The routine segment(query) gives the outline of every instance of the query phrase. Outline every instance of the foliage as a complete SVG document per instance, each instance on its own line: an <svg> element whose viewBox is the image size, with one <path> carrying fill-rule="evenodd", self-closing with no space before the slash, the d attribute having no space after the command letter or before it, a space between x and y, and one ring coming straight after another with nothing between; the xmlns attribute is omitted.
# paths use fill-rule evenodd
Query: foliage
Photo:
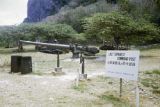
<svg viewBox="0 0 160 107"><path fill-rule="evenodd" d="M149 87L150 89L150 91L153 91L151 92L157 95L160 95L160 83L159 85L160 77L160 70L154 70L152 71L146 71L145 74L145 79L142 79L141 82L145 87Z"/></svg>
<svg viewBox="0 0 160 107"><path fill-rule="evenodd" d="M86 5L99 1L97 0L86 0L88 1L84 0L79 0L80 2L80 4Z"/></svg>
<svg viewBox="0 0 160 107"><path fill-rule="evenodd" d="M87 85L85 81L80 81L78 85L79 86L73 86L73 90L74 89L81 92L82 93L84 93L87 89Z"/></svg>
<svg viewBox="0 0 160 107"><path fill-rule="evenodd" d="M127 45L130 43L136 43L137 45L137 42L141 41L141 43L145 43L147 41L152 40L155 36L157 37L159 33L158 32L158 28L154 25L144 20L136 20L136 21L131 17L118 12L113 12L109 13L99 13L95 14L91 17L85 19L84 22L84 28L88 39L95 39L111 41L117 45L123 44Z"/></svg>
<svg viewBox="0 0 160 107"><path fill-rule="evenodd" d="M88 5L92 3L99 1L97 0L71 0L71 2L69 4L70 7L75 7L81 5Z"/></svg>
<svg viewBox="0 0 160 107"><path fill-rule="evenodd" d="M36 41L38 40L51 42L55 39L56 39L60 41L64 41L68 42L73 40L78 37L74 37L77 36L77 32L70 26L66 24L58 24L46 23L28 24L25 23L18 26L8 27L2 27L0 30L0 40L1 46L10 47L12 47L18 44L18 42L20 39Z"/></svg>
<svg viewBox="0 0 160 107"><path fill-rule="evenodd" d="M122 44L129 45L134 44L134 45L160 43L160 30L156 24L160 25L160 0L86 0L70 0L69 4L66 5L56 14L45 19L44 19L42 23L24 23L17 26L10 26L0 27L0 46L10 47L17 46L19 39L32 40L34 41L37 40L52 42L54 39L58 39L61 42L66 43L70 42L87 43L102 43L102 39L103 40L111 41L117 45ZM61 3L66 4L67 0L62 0ZM87 38L90 41L86 42ZM120 11L118 12L112 12L114 11Z"/></svg>
<svg viewBox="0 0 160 107"><path fill-rule="evenodd" d="M158 24L160 25L160 16L159 11L160 13L160 0L118 0L118 5L120 6L120 10L122 11L126 11L127 13L131 15L136 19L142 18Z"/></svg>
<svg viewBox="0 0 160 107"><path fill-rule="evenodd" d="M110 94L112 93L106 92L99 96L99 98L103 101L108 102L112 104L113 104L114 107L129 107L132 105L128 103L128 101L118 97L115 95Z"/></svg>
<svg viewBox="0 0 160 107"><path fill-rule="evenodd" d="M11 46L15 43L13 43L14 39L13 37L14 33L13 34L14 30L14 26L4 26L6 27L1 27L0 30L0 45L3 45L8 48L11 47L13 47Z"/></svg>
<svg viewBox="0 0 160 107"><path fill-rule="evenodd" d="M45 39L46 40L53 39L57 39L59 41L68 41L73 39L77 33L72 27L66 24L41 24L45 26L44 27L45 35L43 36Z"/></svg>
<svg viewBox="0 0 160 107"><path fill-rule="evenodd" d="M160 70L155 70L151 71L146 71L145 74L151 74L160 75Z"/></svg>
<svg viewBox="0 0 160 107"><path fill-rule="evenodd" d="M99 12L104 12L102 13L110 12L114 10L117 10L117 6L109 4L105 1L100 1L96 2L96 3L85 6L80 6L74 9L70 9L66 8L65 9L61 9L59 13L53 16L50 16L44 20L44 22L61 23L65 23L72 26L75 30L81 33L83 32L82 21L82 19L86 17L96 13Z"/></svg>

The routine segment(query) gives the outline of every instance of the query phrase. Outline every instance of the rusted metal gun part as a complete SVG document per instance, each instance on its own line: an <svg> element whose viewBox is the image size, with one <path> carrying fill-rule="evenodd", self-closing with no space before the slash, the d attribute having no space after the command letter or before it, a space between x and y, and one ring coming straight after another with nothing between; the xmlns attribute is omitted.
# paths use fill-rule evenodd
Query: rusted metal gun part
<svg viewBox="0 0 160 107"><path fill-rule="evenodd" d="M71 51L73 54L73 58L79 58L79 55L81 52L86 53L93 55L97 54L98 52L99 54L99 49L95 47L87 46L80 46L76 44L74 45L57 44L49 43L36 42L28 41L20 40L19 43L19 50L22 51L23 49L23 44L30 44L34 45L38 46L36 45L41 46L47 46L55 48L52 50L48 50L43 52L45 53L49 53L54 54L53 50L56 49L60 49L64 50L62 49L67 49Z"/></svg>
<svg viewBox="0 0 160 107"><path fill-rule="evenodd" d="M117 50L117 48L118 47L114 46L107 45L106 44L99 47L100 50ZM120 46L119 49L120 50L129 50L127 49L129 48L125 47Z"/></svg>
<svg viewBox="0 0 160 107"><path fill-rule="evenodd" d="M40 42L36 42L28 41L21 40L20 39L19 44L29 44L36 45L45 46L49 46L57 48L61 48L64 49L62 48L69 49L70 49L70 46L69 45L59 44L45 43Z"/></svg>

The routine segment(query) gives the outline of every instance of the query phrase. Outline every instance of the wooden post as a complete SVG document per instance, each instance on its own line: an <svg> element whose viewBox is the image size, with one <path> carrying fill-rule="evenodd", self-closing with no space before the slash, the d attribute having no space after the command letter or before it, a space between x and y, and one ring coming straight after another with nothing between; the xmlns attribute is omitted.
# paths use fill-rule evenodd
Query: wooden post
<svg viewBox="0 0 160 107"><path fill-rule="evenodd" d="M23 51L23 46L21 42L19 42L18 45L18 50L19 52Z"/></svg>
<svg viewBox="0 0 160 107"><path fill-rule="evenodd" d="M118 96L122 97L122 78L120 78L120 95Z"/></svg>
<svg viewBox="0 0 160 107"><path fill-rule="evenodd" d="M78 75L80 75L79 78L81 80L86 80L87 78L87 74L85 74L85 60L82 54L81 52L80 63L81 74Z"/></svg>
<svg viewBox="0 0 160 107"><path fill-rule="evenodd" d="M120 95L118 96L122 97L122 78L120 78ZM120 45L116 44L116 49L119 50L119 46Z"/></svg>
<svg viewBox="0 0 160 107"><path fill-rule="evenodd" d="M60 50L58 49L56 49L57 57L57 68L56 66L55 71L60 73L61 71L62 73L62 67L60 67Z"/></svg>
<svg viewBox="0 0 160 107"><path fill-rule="evenodd" d="M59 56L59 52L57 50L57 67L60 67L60 63Z"/></svg>
<svg viewBox="0 0 160 107"><path fill-rule="evenodd" d="M82 63L82 59L83 55L81 51L80 56L80 65Z"/></svg>

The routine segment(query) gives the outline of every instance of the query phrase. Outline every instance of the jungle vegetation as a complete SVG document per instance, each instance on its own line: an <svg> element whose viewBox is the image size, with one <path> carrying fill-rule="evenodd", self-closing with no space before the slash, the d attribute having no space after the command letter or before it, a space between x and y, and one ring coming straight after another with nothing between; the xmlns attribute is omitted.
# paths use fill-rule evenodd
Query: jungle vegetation
<svg viewBox="0 0 160 107"><path fill-rule="evenodd" d="M120 44L129 45L144 45L151 44L160 43L160 0L72 0L71 3L63 7L58 13L48 17L41 22L37 23L23 23L19 25L7 26L0 26L0 46L5 47L12 47L17 46L19 40L21 39L30 40L34 41L38 39L44 42L50 42L56 39L62 43L73 43L77 42L80 43L101 44L104 40L112 42L116 45Z"/></svg>

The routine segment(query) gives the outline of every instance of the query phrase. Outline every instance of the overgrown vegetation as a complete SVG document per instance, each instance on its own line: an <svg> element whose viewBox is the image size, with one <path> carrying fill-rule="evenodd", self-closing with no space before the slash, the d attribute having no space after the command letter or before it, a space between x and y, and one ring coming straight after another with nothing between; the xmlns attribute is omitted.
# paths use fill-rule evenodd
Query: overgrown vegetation
<svg viewBox="0 0 160 107"><path fill-rule="evenodd" d="M131 103L130 105L128 102L121 98L117 97L114 95L110 94L107 92L104 93L100 96L99 97L101 100L109 103L113 104L114 107L131 107Z"/></svg>
<svg viewBox="0 0 160 107"><path fill-rule="evenodd" d="M158 28L152 24L146 21L142 20L135 20L131 17L127 15L123 15L122 13L116 12L112 12L110 13L98 13L93 15L92 17L88 18L85 19L84 26L86 33L86 34L89 39L97 40L101 40L99 41L105 40L112 41L112 43L116 42L115 43L117 46L121 44L129 45L130 44L141 44L153 39L156 34L158 37Z"/></svg>
<svg viewBox="0 0 160 107"><path fill-rule="evenodd" d="M59 42L66 43L71 43L75 42L86 43L101 43L105 40L109 41L113 44L118 46L119 44L124 45L142 45L158 43L160 42L160 14L159 16L160 8L160 4L159 0L71 0L70 3L65 6L56 14L49 17L45 19L40 23L32 23L28 24L24 23L20 25L16 26L6 26L0 27L0 46L7 47L15 47L18 43L19 39L31 40L36 41L34 40L39 40L47 42L53 42L56 38ZM62 3L66 3L66 0L63 0Z"/></svg>
<svg viewBox="0 0 160 107"><path fill-rule="evenodd" d="M149 87L152 93L158 95L160 95L160 70L154 70L152 71L146 71L145 74L146 78L144 80L143 78L141 82L145 87Z"/></svg>
<svg viewBox="0 0 160 107"><path fill-rule="evenodd" d="M115 5L110 4L106 3L106 1L101 0L97 2L86 6L82 5L78 6L80 7L74 8L70 8L66 7L62 8L58 14L51 16L50 16L45 19L44 18L44 22L48 22L61 23L65 23L72 26L74 29L80 33L83 32L83 23L82 23L84 18L87 17L91 16L92 14L99 13L105 13L113 11L118 10L118 7Z"/></svg>
<svg viewBox="0 0 160 107"><path fill-rule="evenodd" d="M18 44L18 42L20 39L31 40L35 41L38 40L50 42L54 41L54 39L57 39L59 41L72 41L74 40L77 33L72 27L66 24L51 24L53 23L43 24L40 23L36 24L22 24L18 26L7 27L3 29L1 29L0 34L0 45L3 46L8 47L12 47Z"/></svg>
<svg viewBox="0 0 160 107"><path fill-rule="evenodd" d="M87 91L87 85L86 81L80 81L77 87L76 85L72 87L74 88L72 89L74 89L81 92L82 94L86 89Z"/></svg>

